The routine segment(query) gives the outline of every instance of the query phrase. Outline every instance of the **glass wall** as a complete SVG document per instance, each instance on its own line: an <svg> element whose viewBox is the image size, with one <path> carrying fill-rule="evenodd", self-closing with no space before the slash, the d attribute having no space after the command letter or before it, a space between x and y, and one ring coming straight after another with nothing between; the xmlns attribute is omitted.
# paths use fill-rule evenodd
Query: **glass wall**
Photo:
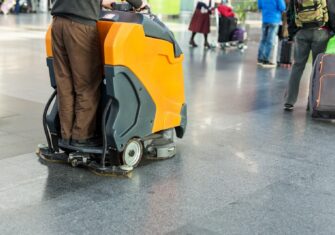
<svg viewBox="0 0 335 235"><path fill-rule="evenodd" d="M157 14L172 15L179 15L181 11L181 0L150 0L148 1L151 6L152 10ZM191 0L185 0L188 1L193 1Z"/></svg>
<svg viewBox="0 0 335 235"><path fill-rule="evenodd" d="M246 5L248 3L257 3L257 0L212 0L212 2L223 2L227 3L228 2L234 6L235 7L242 5ZM184 11L193 11L195 5L198 0L181 0L181 10ZM156 0L151 0L154 1Z"/></svg>
<svg viewBox="0 0 335 235"><path fill-rule="evenodd" d="M194 9L195 3L196 5L196 0L181 0L181 10L184 11L193 11Z"/></svg>

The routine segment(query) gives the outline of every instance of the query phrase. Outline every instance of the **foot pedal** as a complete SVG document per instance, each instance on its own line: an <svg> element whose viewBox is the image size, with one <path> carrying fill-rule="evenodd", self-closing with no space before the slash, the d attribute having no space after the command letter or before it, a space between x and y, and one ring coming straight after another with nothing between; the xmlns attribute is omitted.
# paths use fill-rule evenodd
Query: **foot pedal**
<svg viewBox="0 0 335 235"><path fill-rule="evenodd" d="M39 145L36 151L37 156L38 156L42 164L45 162L69 164L73 167L83 166L88 168L92 172L97 175L102 176L120 176L131 177L131 173L134 168L127 166L118 166L114 165L110 162L108 162L107 166L103 168L101 165L96 162L93 155L85 153L77 152L72 153L68 155L65 153L52 153L49 148L45 145Z"/></svg>
<svg viewBox="0 0 335 235"><path fill-rule="evenodd" d="M51 152L49 148L47 146L40 144L37 149L36 152L37 156L42 160L47 162L58 163L68 163L68 155L65 153L59 153Z"/></svg>
<svg viewBox="0 0 335 235"><path fill-rule="evenodd" d="M104 176L111 177L118 176L131 177L131 172L132 172L134 168L133 167L119 166L107 166L104 168L102 168L102 166L93 161L88 165L89 170L93 173L99 176Z"/></svg>
<svg viewBox="0 0 335 235"><path fill-rule="evenodd" d="M78 152L73 153L69 154L68 161L72 167L76 167L81 166L79 165L85 166L89 165L91 161L91 158L89 154L82 153Z"/></svg>

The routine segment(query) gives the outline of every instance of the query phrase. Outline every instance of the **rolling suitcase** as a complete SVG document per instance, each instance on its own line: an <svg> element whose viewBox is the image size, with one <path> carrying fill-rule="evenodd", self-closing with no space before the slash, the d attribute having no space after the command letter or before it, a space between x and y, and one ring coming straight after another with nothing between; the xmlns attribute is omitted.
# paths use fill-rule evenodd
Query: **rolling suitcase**
<svg viewBox="0 0 335 235"><path fill-rule="evenodd" d="M311 114L313 118L334 119L335 117L335 63L335 54L319 54L315 62L313 70L311 77L310 87L309 102L309 107Z"/></svg>
<svg viewBox="0 0 335 235"><path fill-rule="evenodd" d="M240 28L237 28L232 32L231 37L231 41L235 41L241 43L242 43L245 41L246 37L245 34L246 36L246 31Z"/></svg>
<svg viewBox="0 0 335 235"><path fill-rule="evenodd" d="M327 5L329 18L328 25L333 32L335 32L335 1L333 0L327 0Z"/></svg>
<svg viewBox="0 0 335 235"><path fill-rule="evenodd" d="M293 43L287 40L288 39L282 39L281 42L279 56L278 64L281 65L292 65L293 59Z"/></svg>
<svg viewBox="0 0 335 235"><path fill-rule="evenodd" d="M220 16L219 19L219 33L218 42L221 43L229 42L232 32L236 29L237 25L237 21L235 18L231 17L226 17Z"/></svg>

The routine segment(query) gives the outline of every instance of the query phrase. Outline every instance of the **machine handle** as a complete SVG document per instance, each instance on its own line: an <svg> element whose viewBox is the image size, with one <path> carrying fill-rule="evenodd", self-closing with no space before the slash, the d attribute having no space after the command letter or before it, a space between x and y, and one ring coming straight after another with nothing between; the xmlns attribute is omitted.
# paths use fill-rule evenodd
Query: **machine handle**
<svg viewBox="0 0 335 235"><path fill-rule="evenodd" d="M150 6L146 5L146 6L142 8L139 10L140 12L144 11L148 11L145 13L151 15L152 14Z"/></svg>
<svg viewBox="0 0 335 235"><path fill-rule="evenodd" d="M130 4L126 2L123 2L119 3L115 2L111 4L112 10L128 12L134 11L134 7ZM148 11L145 13L151 15L151 8L149 6L145 6L145 7L139 9L138 12Z"/></svg>
<svg viewBox="0 0 335 235"><path fill-rule="evenodd" d="M128 12L129 11L133 11L133 6L131 4L127 3L120 3L114 2L111 4L112 10L120 11L124 11Z"/></svg>

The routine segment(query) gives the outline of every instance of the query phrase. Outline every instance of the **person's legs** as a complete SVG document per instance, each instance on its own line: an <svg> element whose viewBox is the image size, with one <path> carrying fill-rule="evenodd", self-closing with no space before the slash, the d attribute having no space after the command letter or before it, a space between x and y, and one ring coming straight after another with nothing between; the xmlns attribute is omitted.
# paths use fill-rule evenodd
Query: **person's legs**
<svg viewBox="0 0 335 235"><path fill-rule="evenodd" d="M291 73L286 96L286 100L285 104L292 105L292 106L296 103L299 91L300 83L301 78L307 62L308 60L311 48L312 41L309 39L312 37L311 32L311 30L301 30L297 33L295 41L294 62Z"/></svg>
<svg viewBox="0 0 335 235"><path fill-rule="evenodd" d="M32 0L27 0L28 8L28 13L32 11Z"/></svg>
<svg viewBox="0 0 335 235"><path fill-rule="evenodd" d="M85 141L95 136L96 126L96 116L100 98L100 87L102 80L102 63L101 59L99 37L97 27L93 26L85 25L70 21L71 27L66 27L65 32L65 38L72 70L74 90L75 90L75 119L72 131L72 139L76 141Z"/></svg>
<svg viewBox="0 0 335 235"><path fill-rule="evenodd" d="M57 86L57 96L58 100L59 114L61 126L61 132L62 138L66 140L70 140L72 135L72 131L74 120L74 97L73 82L70 64L63 36L63 31L65 26L64 23L67 20L57 17L53 20L52 29L52 45L54 60L53 64L54 64L55 77Z"/></svg>
<svg viewBox="0 0 335 235"><path fill-rule="evenodd" d="M19 14L20 12L20 1L18 0L16 0L15 9L15 14Z"/></svg>
<svg viewBox="0 0 335 235"><path fill-rule="evenodd" d="M210 44L208 42L208 34L204 34L204 44L205 48L210 48Z"/></svg>
<svg viewBox="0 0 335 235"><path fill-rule="evenodd" d="M264 51L265 45L266 40L268 32L267 26L268 25L263 23L262 28L262 35L259 47L258 54L258 62L262 62L265 61Z"/></svg>
<svg viewBox="0 0 335 235"><path fill-rule="evenodd" d="M192 32L191 38L189 44L194 47L197 47L197 45L194 40L196 33L194 32Z"/></svg>
<svg viewBox="0 0 335 235"><path fill-rule="evenodd" d="M275 24L268 24L268 32L265 40L263 53L264 61L269 62L270 62L270 57L272 52L276 37L278 33L279 25Z"/></svg>

